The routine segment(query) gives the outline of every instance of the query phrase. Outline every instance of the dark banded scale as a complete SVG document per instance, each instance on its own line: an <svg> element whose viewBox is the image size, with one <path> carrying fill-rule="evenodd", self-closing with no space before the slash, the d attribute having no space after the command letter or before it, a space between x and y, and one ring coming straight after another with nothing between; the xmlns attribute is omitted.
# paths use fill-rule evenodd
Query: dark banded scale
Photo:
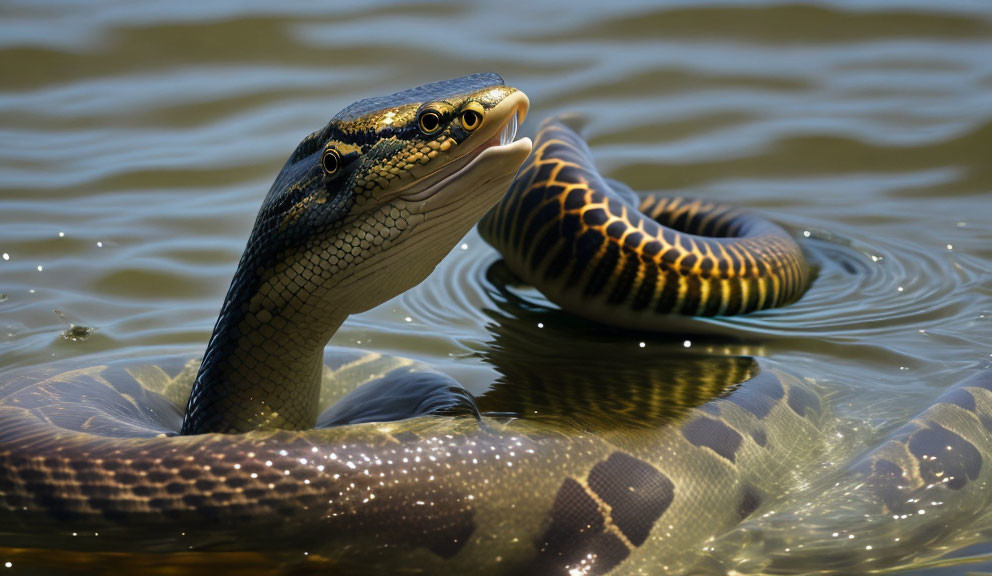
<svg viewBox="0 0 992 576"><path fill-rule="evenodd" d="M572 313L608 323L642 328L661 327L668 315L708 316L741 314L785 305L798 299L808 287L810 272L798 244L779 226L746 210L705 200L637 194L616 182L609 183L597 173L588 146L574 131L552 119L541 126L533 150L504 199L485 216L478 227L483 237L499 251L513 272L542 291L550 299Z"/></svg>

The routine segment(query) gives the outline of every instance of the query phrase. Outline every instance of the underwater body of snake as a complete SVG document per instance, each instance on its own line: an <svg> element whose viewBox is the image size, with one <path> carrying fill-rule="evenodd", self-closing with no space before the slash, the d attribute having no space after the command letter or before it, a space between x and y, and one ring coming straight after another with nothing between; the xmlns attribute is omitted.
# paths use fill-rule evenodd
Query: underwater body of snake
<svg viewBox="0 0 992 576"><path fill-rule="evenodd" d="M821 427L828 410L808 385L773 366L747 366L739 387L690 411L675 425L632 432L569 432L531 420L482 416L454 380L401 360L323 346L348 314L363 311L419 282L504 193L523 163L510 195L482 222L481 231L502 251L510 267L568 309L634 326L667 320L669 311L719 314L790 302L801 294L809 274L794 242L778 227L739 210L700 202L646 197L637 211L632 193L598 177L582 140L559 124L547 124L534 143L513 138L529 107L526 97L494 75L475 75L355 103L299 144L266 197L200 367L172 371L117 361L65 371L57 367L9 375L0 388L0 550L43 564L50 551L83 551L107 562L117 552L144 552L165 565L190 549L203 552L197 561L226 565L237 553L262 551L266 560L287 571L312 568L351 573L418 573L595 574L841 570L897 563L949 542L948 517L958 526L980 519L992 470L982 459L992 452L992 371L985 370L954 387L880 446L845 465L829 491L803 499L804 506L765 522L758 515L784 493L802 493L824 459ZM938 514L913 515L920 497L944 502ZM833 534L864 530L855 550ZM706 551L716 540L735 552L721 558ZM412 418L375 423L390 408ZM914 517L897 528L883 522L892 514ZM803 553L781 554L794 545Z"/></svg>

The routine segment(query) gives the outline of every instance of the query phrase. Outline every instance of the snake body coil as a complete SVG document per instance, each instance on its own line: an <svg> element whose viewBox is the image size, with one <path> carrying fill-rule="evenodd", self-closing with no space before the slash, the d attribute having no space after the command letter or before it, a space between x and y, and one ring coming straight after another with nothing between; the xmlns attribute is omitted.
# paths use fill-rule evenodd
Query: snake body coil
<svg viewBox="0 0 992 576"><path fill-rule="evenodd" d="M579 135L553 119L541 126L533 151L505 197L480 223L480 232L503 256L512 271L570 312L604 322L641 328L662 327L669 314L698 316L735 315L785 305L799 298L809 285L809 269L799 247L781 227L742 209L703 200L647 195L640 197L619 183L608 183L596 172L589 149Z"/></svg>

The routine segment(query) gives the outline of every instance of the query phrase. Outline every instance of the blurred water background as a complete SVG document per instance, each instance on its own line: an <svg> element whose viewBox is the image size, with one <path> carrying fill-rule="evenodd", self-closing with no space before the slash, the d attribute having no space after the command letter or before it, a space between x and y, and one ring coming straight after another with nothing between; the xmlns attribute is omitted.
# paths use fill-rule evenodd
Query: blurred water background
<svg viewBox="0 0 992 576"><path fill-rule="evenodd" d="M567 112L584 116L586 136L604 174L645 190L697 195L759 209L794 232L820 269L810 294L791 308L708 324L709 336L629 334L570 319L527 288L508 288L494 278L498 255L471 232L422 285L366 313L350 318L331 343L412 357L447 371L479 395L505 376L494 358L550 357L587 375L607 372L615 364L695 352L761 355L816 383L840 417L859 424L860 442L871 445L988 359L992 350L992 3L958 0L940 2L835 0L804 4L752 1L585 2L554 7L522 2L362 2L349 6L303 2L90 2L6 0L0 11L0 370L83 356L124 355L151 359L170 350L202 351L259 204L273 177L299 140L353 100L473 72L492 70L529 95L533 109L522 133L531 136L542 117ZM925 574L950 574L938 566Z"/></svg>

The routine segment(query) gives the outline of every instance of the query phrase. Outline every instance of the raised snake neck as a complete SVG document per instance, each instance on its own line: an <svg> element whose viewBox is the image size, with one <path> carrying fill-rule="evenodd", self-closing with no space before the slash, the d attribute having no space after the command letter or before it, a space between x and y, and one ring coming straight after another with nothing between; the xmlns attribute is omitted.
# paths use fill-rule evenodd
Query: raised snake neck
<svg viewBox="0 0 992 576"><path fill-rule="evenodd" d="M523 574L683 573L696 566L716 536L749 522L778 495L822 474L824 407L816 394L795 378L767 366L731 393L690 411L674 426L650 427L637 435L568 433L527 420L421 417L401 422L349 425L333 429L174 436L184 415L169 391L191 373L140 373L109 364L59 374L44 370L5 382L0 405L0 553L43 547L111 553L140 549L172 554L194 548L223 563L225 551L268 551L280 566L298 567L303 549L324 560L318 569L390 573L406 570ZM538 219L529 255L553 283L575 275L579 294L602 310L645 304L639 312L724 311L793 300L806 282L805 267L786 272L772 264L798 257L779 230L725 208L689 204L683 221L644 208L653 219L689 230L721 232L783 243L765 266L750 262L748 253L655 227L622 200L598 197L605 190L578 138L553 125L541 132L568 144L542 148L541 165L559 166L557 176L599 205L585 210L579 223L567 213L569 196L545 196L563 224ZM983 506L992 470L982 459L992 452L992 371L986 370L954 387L880 446L849 465L824 498L812 493L799 512L798 530L787 513L780 525L753 524L743 538L767 530L766 543L807 544L808 554L748 558L754 547L742 546L746 566L786 571L858 566L913 557L921 544L940 541L931 528L948 524ZM230 350L249 350L237 359L251 359L254 339L287 338L283 345L322 340L327 325L301 335L267 331L264 315L243 313L266 283L236 278L217 326L238 328L215 332L191 401L207 414L223 399L201 389ZM406 378L410 366L379 366L374 355L351 351L335 357L329 368L310 358L294 374L317 380L315 396L328 396L312 372L325 371L324 386L353 371L367 387ZM259 217L263 232L275 233L286 219L342 199L318 195L268 198ZM898 538L872 524L932 498L943 504ZM314 157L329 140L348 145L333 124L304 141L289 163ZM857 549L840 548L830 521L836 509L853 512L836 520L851 535L861 527ZM524 244L514 238L530 232L497 213L486 220L510 226L508 262ZM287 191L313 177L312 169L291 169L272 190ZM346 110L345 123L397 101L370 100ZM571 249L562 239L544 240L551 227L583 229ZM254 234L238 272L251 275L260 255ZM740 256L738 269L707 261L721 248ZM577 244L586 233L601 235L601 250L586 255ZM373 224L331 212L335 229ZM430 90L414 89L400 98L430 100ZM364 244L346 231L336 249ZM614 241L640 248L638 261ZM556 264L570 250L587 258ZM251 426L278 423L272 411ZM279 208L282 216L268 223L266 208ZM269 286L298 276L273 274ZM737 298L729 280L744 277ZM389 207L381 223L400 221ZM265 362L245 363L241 370L260 370ZM794 461L803 452L811 455L804 467ZM652 241L668 243L666 250L647 248ZM624 231L611 233L612 222L622 222ZM538 179L523 189L541 190Z"/></svg>
<svg viewBox="0 0 992 576"><path fill-rule="evenodd" d="M573 314L612 324L641 328L663 328L671 314L698 316L733 315L785 305L799 298L808 288L810 273L799 246L782 228L755 214L738 208L709 201L653 195L638 196L620 183L608 184L596 171L589 149L580 136L558 121L550 120L541 125L533 151L506 195L480 222L479 229L484 238L500 252L513 272Z"/></svg>
<svg viewBox="0 0 992 576"><path fill-rule="evenodd" d="M503 146L502 126L522 120L528 105L526 97L493 74L477 74L357 102L336 115L326 127L308 136L286 162L265 198L216 323L188 403L181 433L240 432L256 429L308 429L316 422L323 349L348 314L364 311L419 283L501 194L530 148L528 139ZM441 176L448 177L440 191Z"/></svg>

